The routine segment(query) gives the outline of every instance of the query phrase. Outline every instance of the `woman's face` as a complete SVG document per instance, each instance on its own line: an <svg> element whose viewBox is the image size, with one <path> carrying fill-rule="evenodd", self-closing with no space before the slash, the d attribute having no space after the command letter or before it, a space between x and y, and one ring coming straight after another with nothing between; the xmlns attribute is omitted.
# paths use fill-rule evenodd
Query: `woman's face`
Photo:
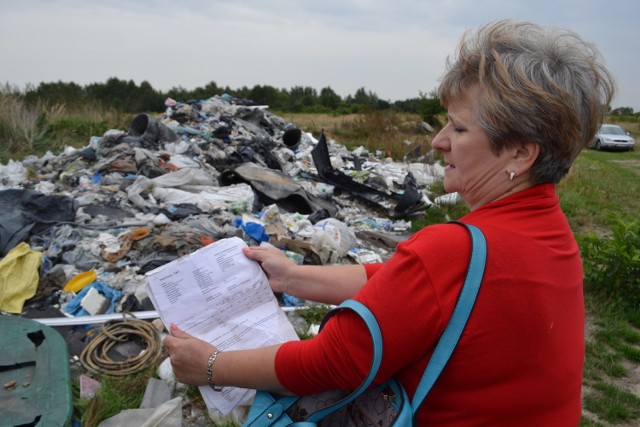
<svg viewBox="0 0 640 427"><path fill-rule="evenodd" d="M505 196L509 191L508 156L497 156L491 149L489 138L476 120L474 114L474 110L479 94L479 84L469 86L464 97L449 104L448 109L448 121L446 125L436 136L432 142L432 147L441 153L446 164L444 182L446 192L458 192L472 210L476 208Z"/></svg>

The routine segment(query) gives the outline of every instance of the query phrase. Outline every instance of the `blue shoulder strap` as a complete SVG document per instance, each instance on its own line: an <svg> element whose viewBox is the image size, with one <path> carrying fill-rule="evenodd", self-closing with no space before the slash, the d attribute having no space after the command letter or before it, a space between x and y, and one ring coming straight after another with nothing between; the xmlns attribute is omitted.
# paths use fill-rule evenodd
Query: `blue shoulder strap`
<svg viewBox="0 0 640 427"><path fill-rule="evenodd" d="M427 366L412 401L412 406L415 416L427 395L447 363L464 329L476 299L483 277L486 261L487 251L485 238L482 232L475 226L459 222L451 221L466 227L470 233L472 242L472 249L470 262L461 293L451 318L441 337Z"/></svg>

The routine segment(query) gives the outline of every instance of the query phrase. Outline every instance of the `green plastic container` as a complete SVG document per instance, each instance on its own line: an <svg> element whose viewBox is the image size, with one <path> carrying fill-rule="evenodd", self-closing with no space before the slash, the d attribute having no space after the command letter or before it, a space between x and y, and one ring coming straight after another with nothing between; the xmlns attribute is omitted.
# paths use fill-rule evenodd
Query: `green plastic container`
<svg viewBox="0 0 640 427"><path fill-rule="evenodd" d="M0 386L0 425L5 426L70 426L72 422L73 404L67 345L62 336L53 328L30 319L13 316L0 316Z"/></svg>

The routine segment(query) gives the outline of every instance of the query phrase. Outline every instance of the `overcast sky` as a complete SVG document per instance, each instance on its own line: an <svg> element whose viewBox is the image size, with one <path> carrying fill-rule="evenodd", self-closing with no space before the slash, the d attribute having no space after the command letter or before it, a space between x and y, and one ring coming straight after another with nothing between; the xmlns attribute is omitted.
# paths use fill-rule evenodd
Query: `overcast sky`
<svg viewBox="0 0 640 427"><path fill-rule="evenodd" d="M311 86L318 90L328 86L344 98L362 87L389 101L411 98L430 92L436 87L447 57L451 54L465 30L498 19L530 20L541 24L570 28L598 46L617 81L619 91L613 103L614 107L628 106L640 112L640 0L634 0L315 0L163 1L159 0L0 0L0 82L24 88L27 83L64 81L85 85L115 77L140 83L146 79L155 89L164 90L180 86L190 90L214 81L219 85L234 88L259 84L288 89L297 86Z"/></svg>

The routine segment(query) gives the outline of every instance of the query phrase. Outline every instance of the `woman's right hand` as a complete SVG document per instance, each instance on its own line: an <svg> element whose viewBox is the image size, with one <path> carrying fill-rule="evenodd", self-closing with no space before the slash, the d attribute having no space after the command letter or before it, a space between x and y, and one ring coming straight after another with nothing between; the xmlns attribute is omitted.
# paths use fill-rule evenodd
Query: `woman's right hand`
<svg viewBox="0 0 640 427"><path fill-rule="evenodd" d="M367 275L364 266L359 264L347 265L298 265L287 257L284 252L274 247L262 246L244 247L243 252L248 258L258 262L264 271L274 292L283 292L298 298L326 304L339 304L346 299L353 297L367 281Z"/></svg>
<svg viewBox="0 0 640 427"><path fill-rule="evenodd" d="M244 247L243 252L248 258L258 262L260 264L268 279L271 287L274 292L288 292L288 284L292 270L297 266L294 262L289 259L283 251L274 247L264 246L256 246L252 247Z"/></svg>

